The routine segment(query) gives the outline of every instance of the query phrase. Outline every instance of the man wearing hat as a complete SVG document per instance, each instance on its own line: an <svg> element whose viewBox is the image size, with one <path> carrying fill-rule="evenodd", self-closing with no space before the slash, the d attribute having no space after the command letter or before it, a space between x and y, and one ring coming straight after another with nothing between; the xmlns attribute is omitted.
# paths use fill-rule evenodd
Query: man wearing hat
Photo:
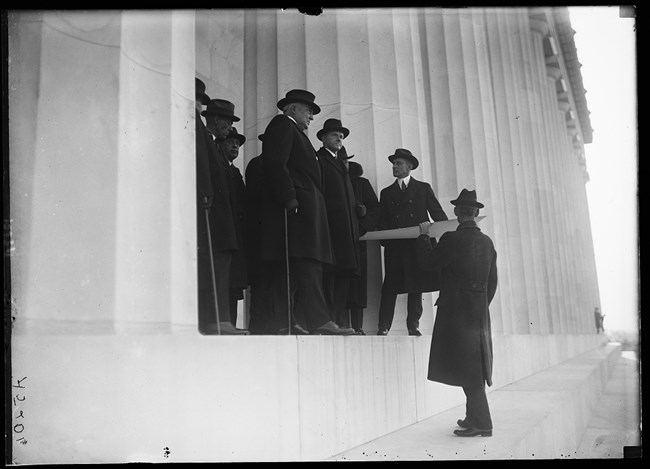
<svg viewBox="0 0 650 469"><path fill-rule="evenodd" d="M241 173L238 167L233 164L234 160L239 156L240 148L246 141L246 137L238 133L236 128L232 127L226 138L218 143L229 162L228 173L230 181L231 203L238 246L238 249L232 252L230 271L230 290L229 294L230 308L230 319L233 325L237 325L237 305L239 300L243 299L243 293L248 284L246 262L245 224L246 210L245 202L246 194L246 187Z"/></svg>
<svg viewBox="0 0 650 469"><path fill-rule="evenodd" d="M324 266L323 279L325 294L332 320L341 326L350 327L351 321L347 307L347 300L351 278L359 276L360 260L359 231L354 192L345 163L340 158L347 158L347 153L343 148L343 141L349 134L349 130L343 126L340 120L331 118L325 121L323 128L317 132L317 138L324 143L317 153L321 164L323 179L323 191L325 199L329 229L334 255L334 264Z"/></svg>
<svg viewBox="0 0 650 469"><path fill-rule="evenodd" d="M429 222L421 222L417 244L417 259L422 269L441 269L441 285L436 319L431 343L428 376L429 380L462 387L466 397L466 417L457 421L459 428L453 432L458 436L492 436L492 422L484 385L492 386L492 369L493 355L489 306L497 289L497 255L492 240L480 230L475 220L483 204L477 201L476 191L463 189L457 199L452 201L459 225L455 231L443 233L438 242L428 236Z"/></svg>
<svg viewBox="0 0 650 469"><path fill-rule="evenodd" d="M387 335L393 320L397 294L408 293L406 323L409 335L420 336L419 321L422 314L422 293L439 290L439 276L437 272L421 270L417 265L415 239L383 240L384 249L385 278L382 287L379 314L378 335ZM448 220L447 216L441 207L431 187L428 183L415 180L410 174L413 169L417 168L419 163L416 157L407 149L398 148L388 159L392 164L393 174L396 178L395 182L380 192L380 217L378 230L394 229L415 226L424 221L429 221L429 217L435 221Z"/></svg>
<svg viewBox="0 0 650 469"><path fill-rule="evenodd" d="M197 114L197 156L197 177L201 177L208 190L200 195L202 207L198 216L201 224L205 224L205 208L207 207L209 218L215 280L213 285L209 254L207 260L201 260L203 250L208 251L207 241L199 240L199 330L205 334L245 334L249 332L236 329L230 318L230 268L232 252L239 248L236 232L235 221L230 199L229 162L221 147L217 145L217 140L224 140L230 131L233 121L240 121L234 114L234 105L226 100L214 99L208 101L206 110L200 113L206 118L207 126L204 127ZM207 228L200 226L200 238L207 238ZM217 305L214 307L215 283ZM200 97L204 99L208 96L203 92ZM205 89L197 86L197 97L200 88ZM220 322L217 326L217 315Z"/></svg>
<svg viewBox="0 0 650 469"><path fill-rule="evenodd" d="M292 312L299 324L313 334L349 335L354 334L354 330L340 327L330 319L323 289L323 265L333 263L333 254L322 187L322 174L318 157L309 139L305 133L314 115L320 113L320 107L314 102L315 96L309 91L297 89L288 92L276 105L284 114L275 116L268 125L264 133L262 156L265 182L268 193L262 212L262 228L260 232L261 259L267 261L284 261L289 263L289 280Z"/></svg>

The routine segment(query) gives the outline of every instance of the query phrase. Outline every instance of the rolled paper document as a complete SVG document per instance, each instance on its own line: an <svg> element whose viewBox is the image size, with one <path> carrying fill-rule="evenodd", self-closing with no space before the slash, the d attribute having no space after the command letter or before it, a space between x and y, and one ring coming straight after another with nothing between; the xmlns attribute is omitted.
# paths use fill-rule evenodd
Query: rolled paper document
<svg viewBox="0 0 650 469"><path fill-rule="evenodd" d="M400 239L413 239L419 237L419 226L413 226L411 227L387 230L371 231L359 238L362 241ZM459 224L456 218L451 220L439 221L434 222L429 228L429 237L439 239L442 234L448 231L455 231ZM475 219L478 224L486 216L479 216Z"/></svg>

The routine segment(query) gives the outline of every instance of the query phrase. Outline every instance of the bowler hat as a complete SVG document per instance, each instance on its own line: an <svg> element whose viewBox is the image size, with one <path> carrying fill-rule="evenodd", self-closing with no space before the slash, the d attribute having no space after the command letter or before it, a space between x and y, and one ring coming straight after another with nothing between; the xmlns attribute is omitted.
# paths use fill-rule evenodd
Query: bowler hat
<svg viewBox="0 0 650 469"><path fill-rule="evenodd" d="M233 138L238 140L240 146L244 144L247 138L243 135L238 133L235 127L232 127L230 131L226 137L226 140L229 139Z"/></svg>
<svg viewBox="0 0 650 469"><path fill-rule="evenodd" d="M195 77L195 95L199 98L203 105L208 105L211 99L210 98L205 92L206 91L206 87L205 83L201 80Z"/></svg>
<svg viewBox="0 0 650 469"><path fill-rule="evenodd" d="M287 92L286 96L278 101L277 106L281 111L287 104L289 104L297 102L309 105L312 109L314 115L318 114L321 110L319 106L314 102L315 98L314 94L308 91L299 89L294 89Z"/></svg>
<svg viewBox="0 0 650 469"><path fill-rule="evenodd" d="M457 199L450 201L451 204L456 206L460 205L465 206L469 206L479 208L483 208L484 206L483 204L477 201L476 194L475 190L470 191L466 189L463 189Z"/></svg>
<svg viewBox="0 0 650 469"><path fill-rule="evenodd" d="M226 100L220 99L212 99L208 104L206 109L200 114L207 117L214 115L231 119L234 123L240 121L240 118L234 115L235 105L231 102Z"/></svg>
<svg viewBox="0 0 650 469"><path fill-rule="evenodd" d="M344 146L342 146L342 147L337 153L337 158L343 160L348 160L354 157L356 155L348 155L346 150Z"/></svg>
<svg viewBox="0 0 650 469"><path fill-rule="evenodd" d="M416 169L418 167L419 163L417 159L410 151L406 149L398 148L393 155L388 156L389 162L393 163L395 159L400 158L404 159L412 163L412 169Z"/></svg>
<svg viewBox="0 0 650 469"><path fill-rule="evenodd" d="M322 140L323 135L327 134L328 132L332 132L337 131L342 132L345 139L349 134L349 129L343 127L340 120L331 118L326 120L322 129L318 131L316 135L319 140Z"/></svg>

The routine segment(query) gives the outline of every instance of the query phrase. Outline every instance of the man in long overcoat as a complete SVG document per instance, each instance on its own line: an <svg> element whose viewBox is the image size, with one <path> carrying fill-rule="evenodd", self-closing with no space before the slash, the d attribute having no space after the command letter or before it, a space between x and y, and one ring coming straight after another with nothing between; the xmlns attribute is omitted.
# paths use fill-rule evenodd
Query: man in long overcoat
<svg viewBox="0 0 650 469"><path fill-rule="evenodd" d="M409 335L420 336L419 321L422 314L422 293L439 290L439 273L434 271L428 272L419 268L416 260L415 239L383 240L385 275L382 287L378 323L378 335L387 335L392 325L397 294L408 293L406 322ZM447 216L441 207L431 187L428 183L415 180L409 173L418 166L418 159L407 149L396 149L394 154L387 157L393 166L393 174L396 178L395 182L380 192L380 216L378 229L383 230L410 227L429 220L429 215L433 221L448 220Z"/></svg>
<svg viewBox="0 0 650 469"><path fill-rule="evenodd" d="M201 119L202 114L212 127L216 122L209 122L218 114L227 114L220 118L218 129L214 128L214 132L225 137L232 125L230 108L216 112L214 101L223 100L211 100L205 92L205 84L196 77L195 82L196 92L196 113L195 117L196 145L197 215L198 316L199 332L207 335L220 334L229 335L246 334L246 331L237 330L230 321L228 307L228 287L227 280L221 273L223 268L216 272L217 298L215 305L215 285L212 279L212 265L217 269L230 257L230 251L237 247L234 231L232 211L230 205L227 175L227 163L216 147L213 134L208 130ZM213 250L211 259L208 239L208 231ZM206 211L210 221L209 232L206 220ZM208 106L206 111L201 111L204 104Z"/></svg>
<svg viewBox="0 0 650 469"><path fill-rule="evenodd" d="M359 276L360 260L359 237L357 213L354 191L345 165L337 156L339 152L343 152L343 141L349 134L349 130L337 119L327 119L322 129L317 132L317 137L324 145L316 152L321 163L323 182L323 191L325 199L330 234L333 248L334 262L324 266L324 289L332 320L341 326L350 327L350 319L347 307L347 300L351 278Z"/></svg>
<svg viewBox="0 0 650 469"><path fill-rule="evenodd" d="M230 290L229 295L230 311L230 320L233 325L237 325L237 309L238 301L243 299L243 291L247 288L248 284L246 258L245 226L246 212L246 186L242 175L238 167L234 165L234 161L238 158L241 146L245 143L246 137L238 132L233 126L225 140L219 142L222 151L229 161L228 172L230 187L230 197L238 249L232 252L230 271Z"/></svg>
<svg viewBox="0 0 650 469"><path fill-rule="evenodd" d="M354 155L348 156L344 146L337 156L348 166L348 173L353 187L357 209L359 232L360 237L368 232L376 230L380 212L379 200L369 180L363 176L363 169L361 164L349 161ZM358 335L365 335L363 328L363 311L367 305L367 241L359 241L360 259L360 276L352 278L348 295L347 305L351 319L351 325Z"/></svg>
<svg viewBox="0 0 650 469"><path fill-rule="evenodd" d="M476 191L463 189L457 199L451 202L455 207L454 211L459 222L457 229L443 234L438 242L428 236L429 222L420 223L420 235L416 241L419 266L424 269L441 269L441 284L431 345L428 374L429 380L462 387L466 397L466 417L456 423L463 428L453 431L457 436L491 436L493 427L484 385L492 386L492 372L493 354L489 306L495 294L498 280L496 263L497 255L492 240L480 230L474 219L483 205L476 200Z"/></svg>
<svg viewBox="0 0 650 469"><path fill-rule="evenodd" d="M325 203L322 191L322 173L318 156L305 132L314 116L320 112L320 107L314 102L315 96L307 90L292 90L276 104L284 113L274 117L265 130L261 157L264 170L264 177L269 196L262 212L263 231L259 233L260 237L262 260L281 261L288 255L292 310L297 321L312 334L353 335L355 330L339 327L330 317L323 289L323 266L334 261ZM288 240L288 252L285 252L285 244Z"/></svg>

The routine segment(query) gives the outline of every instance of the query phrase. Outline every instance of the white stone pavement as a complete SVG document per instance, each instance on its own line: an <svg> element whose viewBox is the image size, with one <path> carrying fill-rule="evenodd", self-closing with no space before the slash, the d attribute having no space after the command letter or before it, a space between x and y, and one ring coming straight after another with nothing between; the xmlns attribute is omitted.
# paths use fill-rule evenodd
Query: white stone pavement
<svg viewBox="0 0 650 469"><path fill-rule="evenodd" d="M494 437L459 438L453 435L456 419L464 417L464 405L456 407L337 455L330 459L341 461L483 460L496 459L562 459L623 458L625 446L640 446L639 374L638 361L633 352L620 352L620 344L611 344L496 390L488 394L494 425Z"/></svg>

